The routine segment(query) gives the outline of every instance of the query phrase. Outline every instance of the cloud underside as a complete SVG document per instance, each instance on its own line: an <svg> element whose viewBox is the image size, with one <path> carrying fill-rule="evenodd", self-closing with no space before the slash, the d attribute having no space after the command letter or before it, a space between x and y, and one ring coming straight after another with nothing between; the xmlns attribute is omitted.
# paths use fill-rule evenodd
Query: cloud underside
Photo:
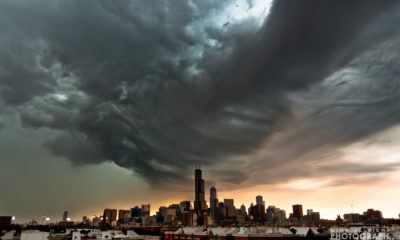
<svg viewBox="0 0 400 240"><path fill-rule="evenodd" d="M396 170L397 164L378 165L367 160L364 165L354 165L337 161L340 155L337 149L356 142L397 124L400 120L399 71L399 37L396 30L399 22L399 2L390 0L381 5L376 1L277 1L273 3L269 15L261 25L256 18L249 17L219 25L216 20L225 8L232 3L166 1L161 3L113 1L0 1L0 50L0 114L17 113L24 127L52 129L58 134L44 145L52 154L66 158L74 164L96 164L107 161L132 170L153 185L183 181L191 177L194 166L201 165L214 173L211 181L221 181L239 185L248 182L271 183L314 174L319 177L333 170L348 174L386 172ZM0 126L7 127L7 121Z"/></svg>

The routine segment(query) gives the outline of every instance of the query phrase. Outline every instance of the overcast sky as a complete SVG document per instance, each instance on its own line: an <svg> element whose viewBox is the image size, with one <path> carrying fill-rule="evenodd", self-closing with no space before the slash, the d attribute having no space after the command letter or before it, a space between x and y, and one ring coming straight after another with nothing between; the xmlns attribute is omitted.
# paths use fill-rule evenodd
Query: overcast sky
<svg viewBox="0 0 400 240"><path fill-rule="evenodd" d="M193 172L196 165L201 165L207 188L215 184L220 198L234 198L237 207L255 202L255 195L263 195L267 204L283 208L290 212L292 204L300 203L321 212L322 217L329 218L354 210L360 212L373 208L382 210L385 217L397 217L400 212L400 64L400 1L392 1L281 0L273 1L249 0L223 1L159 1L1 0L0 5L0 215L14 215L20 222L45 215L60 221L63 210L68 210L73 219L100 214L104 208L128 208L145 203L151 203L153 213L161 206L184 200L193 200Z"/></svg>

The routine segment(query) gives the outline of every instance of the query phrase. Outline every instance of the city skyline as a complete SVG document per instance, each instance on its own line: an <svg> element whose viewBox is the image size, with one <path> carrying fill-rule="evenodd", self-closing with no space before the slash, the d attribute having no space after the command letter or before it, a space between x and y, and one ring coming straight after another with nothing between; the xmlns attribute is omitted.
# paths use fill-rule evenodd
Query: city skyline
<svg viewBox="0 0 400 240"><path fill-rule="evenodd" d="M209 188L216 187L219 200L234 199L236 206L243 203L248 207L260 194L267 206L273 205L290 212L291 206L297 203L320 212L322 218L334 219L337 214L364 211L369 208L379 209L387 218L397 218L400 211L400 43L400 1L388 0L383 4L374 0L336 1L246 0L162 1L0 0L0 204L0 216L16 216L17 221L29 221L32 217L45 215L53 219L60 218L65 210L71 219L101 214L104 208L128 209L133 205L150 204L155 207L187 200L194 201L193 186L193 167L202 166L205 182L198 181L198 213L206 220L204 200L209 203ZM228 207L228 220L233 222L232 209Z"/></svg>
<svg viewBox="0 0 400 240"><path fill-rule="evenodd" d="M177 203L188 202L190 211L197 212L205 211L215 220L214 214L218 211L213 211L211 205L211 200L216 198L216 208L218 208L219 201L227 204L227 201L232 201L232 205L236 212L244 206L246 215L250 215L250 206L263 205L263 214L266 214L266 219L268 219L268 212L267 208L273 207L274 208L279 207L279 205L267 204L266 199L260 195L254 196L255 201L250 203L249 205L234 203L235 199L233 198L218 198L218 191L213 185L209 189L209 197L210 201L207 202L205 192L204 185L207 181L202 178L202 171L200 167L196 167L194 177L194 200L187 201L183 199L173 202L151 208L151 204L144 204L142 203L139 209L139 216L158 216L160 208L165 208L169 205L170 207ZM35 220L41 223L74 222L81 222L83 217L89 220L100 219L106 223L111 225L111 220L116 221L121 218L121 213L124 214L125 210L129 212L129 219L132 215L132 209L139 208L140 203L133 208L133 205L125 208L105 208L103 214L99 213L79 216L76 220L69 217L69 211L63 211L62 218L51 218L44 214L37 218L33 217L28 220L22 221L13 216L13 222L18 223L26 223ZM286 219L286 213L291 216L298 218L314 213L318 213L318 219L335 220L337 216L344 217L350 214L361 214L362 212L354 211L354 205L351 205L351 212L337 213L335 214L334 218L323 218L324 214L311 206L305 206L306 208L300 203L294 203L290 206L292 211L284 208L284 219ZM385 218L400 218L400 213L398 216ZM213 198L211 198L211 192L214 192ZM146 206L146 210L142 209ZM368 208L368 210L373 209L374 208ZM381 212L379 209L374 209L377 210Z"/></svg>

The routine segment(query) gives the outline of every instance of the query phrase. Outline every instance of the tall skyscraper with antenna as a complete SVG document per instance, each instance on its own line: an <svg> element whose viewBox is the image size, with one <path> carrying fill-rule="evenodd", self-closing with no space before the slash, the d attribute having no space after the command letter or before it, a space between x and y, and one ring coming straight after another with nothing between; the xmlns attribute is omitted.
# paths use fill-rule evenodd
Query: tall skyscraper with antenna
<svg viewBox="0 0 400 240"><path fill-rule="evenodd" d="M197 214L200 211L207 210L207 207L205 199L204 185L204 181L202 178L202 173L201 169L197 168L196 167L195 174L195 194L194 209Z"/></svg>

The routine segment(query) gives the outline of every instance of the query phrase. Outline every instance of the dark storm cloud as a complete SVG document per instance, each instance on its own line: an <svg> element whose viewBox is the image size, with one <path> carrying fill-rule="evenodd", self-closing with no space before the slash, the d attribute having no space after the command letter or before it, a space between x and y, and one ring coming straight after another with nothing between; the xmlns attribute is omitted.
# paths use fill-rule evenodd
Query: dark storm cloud
<svg viewBox="0 0 400 240"><path fill-rule="evenodd" d="M286 132L284 136L278 137L273 141L266 144L265 154L253 161L252 172L256 172L254 182L262 180L269 183L281 181L300 176L307 177L336 176L370 174L395 171L399 168L398 164L380 162L376 163L373 157L365 159L361 162L353 163L351 158L348 162L338 160L345 157L340 148L359 141L399 123L400 119L399 110L400 99L399 95L400 87L399 76L400 68L398 64L400 57L398 35L384 41L357 57L344 67L310 90L299 96L294 97L294 101L298 102L294 108L299 107L305 108L302 114L293 121L296 125ZM366 152L370 151L366 145L361 145L356 148L362 149ZM268 174L258 169L269 168L273 173ZM372 138L366 140L366 144L372 144L377 141ZM302 166L301 170L296 168L294 175L292 170L293 166Z"/></svg>
<svg viewBox="0 0 400 240"><path fill-rule="evenodd" d="M184 179L195 165L212 166L216 163L235 163L234 159L252 154L261 148L271 135L286 128L289 123L293 124L292 101L286 96L292 92L305 90L351 63L358 56L394 36L394 26L399 20L392 9L399 9L396 1L387 1L384 5L374 1L275 1L270 15L261 28L251 19L219 26L206 23L208 13L220 10L226 4L203 1L199 3L169 1L153 3L149 2L97 1L44 1L0 1L0 25L3 30L0 40L0 46L4 53L0 57L0 91L3 104L18 111L24 126L59 130L59 136L45 145L54 155L66 157L75 164L89 164L112 161L121 166L134 170L151 183L165 182ZM370 124L372 131L362 130L349 132L348 142L398 122L396 109L390 108L382 111L376 120L392 116L386 125ZM321 117L311 117L310 124L317 118L316 130L324 131L324 123L335 129L344 118L360 116L353 111L347 115L340 111L322 122ZM221 180L240 183L249 177L249 168L221 175ZM297 151L318 148L319 138L307 143ZM351 118L354 123L341 125L343 132L363 119ZM282 162L282 159L271 158L267 163ZM304 137L304 132L299 132L298 138Z"/></svg>

